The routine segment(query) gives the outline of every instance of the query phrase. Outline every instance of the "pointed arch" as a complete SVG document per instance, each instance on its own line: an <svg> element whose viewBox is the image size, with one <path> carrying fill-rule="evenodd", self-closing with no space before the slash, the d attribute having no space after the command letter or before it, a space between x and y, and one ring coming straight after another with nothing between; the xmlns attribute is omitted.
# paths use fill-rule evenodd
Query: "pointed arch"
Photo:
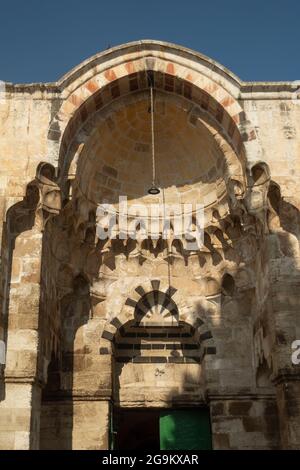
<svg viewBox="0 0 300 470"><path fill-rule="evenodd" d="M191 124L195 118L199 108L214 117L220 124L231 140L237 154L242 154L244 146L253 149L250 153L258 155L257 146L256 132L241 106L238 99L241 91L242 82L230 72L220 65L205 56L177 45L155 41L141 41L133 43L126 44L96 55L79 66L60 80L58 84L61 89L62 102L60 107L50 123L48 138L54 142L54 146L60 154L59 159L60 170L72 140L93 113L122 96L147 88L147 73L152 72L156 89L161 89L170 94L180 95L195 104L190 116Z"/></svg>

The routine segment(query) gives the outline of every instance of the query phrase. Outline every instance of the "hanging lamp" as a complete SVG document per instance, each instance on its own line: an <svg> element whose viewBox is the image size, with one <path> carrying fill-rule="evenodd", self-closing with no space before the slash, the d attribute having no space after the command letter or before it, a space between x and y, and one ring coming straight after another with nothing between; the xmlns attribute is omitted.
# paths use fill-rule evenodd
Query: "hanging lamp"
<svg viewBox="0 0 300 470"><path fill-rule="evenodd" d="M154 123L154 107L153 84L153 73L148 72L148 81L150 88L150 102L151 124L151 137L152 159L152 184L150 188L148 190L148 194L152 195L156 195L160 193L160 189L158 187L156 183L156 173L155 150L155 146Z"/></svg>

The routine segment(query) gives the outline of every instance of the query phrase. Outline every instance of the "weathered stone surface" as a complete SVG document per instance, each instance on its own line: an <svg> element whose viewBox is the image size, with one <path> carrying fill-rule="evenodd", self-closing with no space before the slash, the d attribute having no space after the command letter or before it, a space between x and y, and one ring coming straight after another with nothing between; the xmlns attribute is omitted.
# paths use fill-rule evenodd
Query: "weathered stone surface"
<svg viewBox="0 0 300 470"><path fill-rule="evenodd" d="M6 345L6 365L0 365L0 449L108 449L112 406L143 408L209 406L214 449L300 449L299 366L291 363L291 343L300 337L300 258L299 247L300 225L300 101L292 83L244 83L208 58L171 44L143 41L100 54L54 84L7 85L5 94L0 96L0 235L1 239L0 316L0 338ZM131 239L122 228L120 212L113 227L117 236L126 233L127 239L99 240L96 235L97 205L107 201L120 211L119 196L127 196L131 223L134 204L180 204L176 214L182 216L182 203L204 204L204 246L189 252L184 235L176 239L173 224L164 240L161 223L147 240ZM152 163L149 72L154 84L154 125L158 195L147 194L152 182Z"/></svg>

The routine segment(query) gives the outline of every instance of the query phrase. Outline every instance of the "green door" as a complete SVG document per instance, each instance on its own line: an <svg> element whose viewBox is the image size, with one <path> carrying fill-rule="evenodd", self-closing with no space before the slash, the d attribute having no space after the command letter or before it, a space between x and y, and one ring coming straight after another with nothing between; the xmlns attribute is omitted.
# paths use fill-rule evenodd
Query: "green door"
<svg viewBox="0 0 300 470"><path fill-rule="evenodd" d="M160 414L159 426L160 434L160 450L212 450L212 445L209 410L205 409L191 409L189 410L172 410L162 411Z"/></svg>

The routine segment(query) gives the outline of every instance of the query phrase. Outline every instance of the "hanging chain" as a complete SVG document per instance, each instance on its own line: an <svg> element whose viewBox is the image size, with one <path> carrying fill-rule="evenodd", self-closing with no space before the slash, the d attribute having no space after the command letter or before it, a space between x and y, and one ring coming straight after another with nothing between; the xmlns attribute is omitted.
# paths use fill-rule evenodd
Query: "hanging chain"
<svg viewBox="0 0 300 470"><path fill-rule="evenodd" d="M152 156L152 175L153 179L152 180L152 185L155 186L156 182L156 174L155 155L155 144L154 125L154 104L153 87L151 83L150 90L151 112L151 128Z"/></svg>

